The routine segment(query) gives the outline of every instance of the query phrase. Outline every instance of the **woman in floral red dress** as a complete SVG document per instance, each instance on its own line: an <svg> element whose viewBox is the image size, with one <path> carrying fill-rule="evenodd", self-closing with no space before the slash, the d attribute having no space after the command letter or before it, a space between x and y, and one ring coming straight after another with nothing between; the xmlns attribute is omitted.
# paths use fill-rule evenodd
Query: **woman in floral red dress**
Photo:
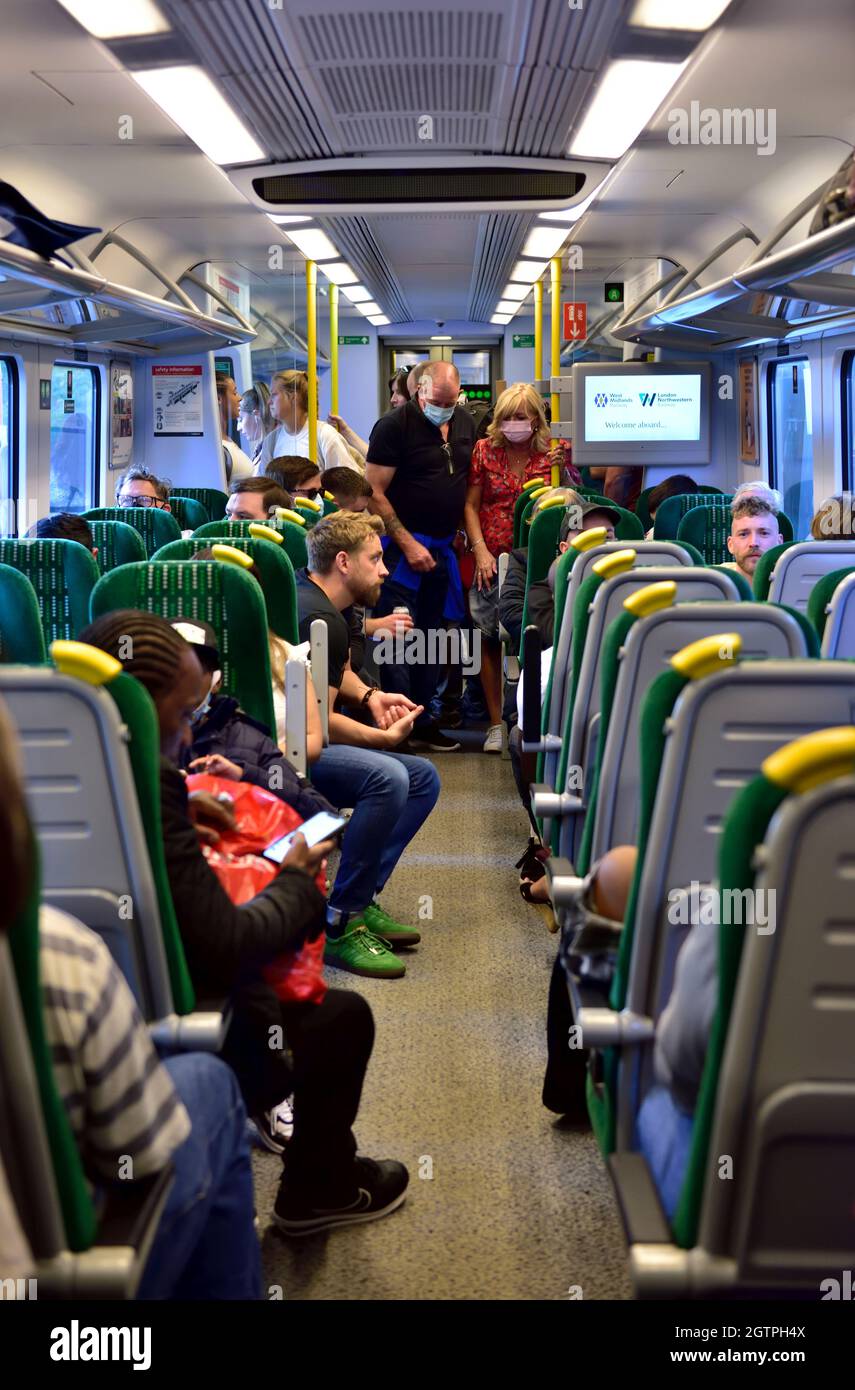
<svg viewBox="0 0 855 1390"><path fill-rule="evenodd" d="M501 688L500 671L501 651L498 639L497 556L512 549L514 506L526 482L538 476L548 485L553 461L561 464L562 459L555 456L541 398L530 384L519 383L509 386L498 399L487 435L476 443L472 457L463 519L475 560L475 576L469 593L470 615L481 632L481 679L491 724L484 744L484 752L501 753Z"/></svg>

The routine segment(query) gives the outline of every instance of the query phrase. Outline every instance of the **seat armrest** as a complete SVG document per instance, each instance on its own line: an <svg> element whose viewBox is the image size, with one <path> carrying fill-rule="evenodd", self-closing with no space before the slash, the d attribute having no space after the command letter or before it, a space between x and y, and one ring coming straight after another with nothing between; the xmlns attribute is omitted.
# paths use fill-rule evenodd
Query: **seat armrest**
<svg viewBox="0 0 855 1390"><path fill-rule="evenodd" d="M584 803L581 797L567 793L557 792L547 784L533 783L530 789L531 804L535 816L541 818L562 818L569 815L581 813L584 809ZM528 752L528 746L523 742L523 750Z"/></svg>
<svg viewBox="0 0 855 1390"><path fill-rule="evenodd" d="M216 1000L207 1001L208 1006L182 1016L173 1014L149 1024L149 1034L156 1047L166 1052L173 1051L183 1052L200 1051L217 1053L221 1051L230 1021L230 1010L225 1000L219 1004Z"/></svg>
<svg viewBox="0 0 855 1390"><path fill-rule="evenodd" d="M673 1245L673 1236L644 1156L637 1153L617 1153L609 1156L608 1167L615 1191L628 1245Z"/></svg>

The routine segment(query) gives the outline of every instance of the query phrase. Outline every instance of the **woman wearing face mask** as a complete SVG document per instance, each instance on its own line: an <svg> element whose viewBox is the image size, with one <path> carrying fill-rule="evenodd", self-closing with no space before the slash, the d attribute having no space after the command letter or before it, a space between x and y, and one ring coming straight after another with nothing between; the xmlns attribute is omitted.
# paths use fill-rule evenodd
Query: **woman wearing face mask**
<svg viewBox="0 0 855 1390"><path fill-rule="evenodd" d="M260 455L264 437L275 428L275 422L270 412L270 392L265 383L259 381L243 393L240 399L240 409L238 419L238 428L244 443L245 449L254 467Z"/></svg>
<svg viewBox="0 0 855 1390"><path fill-rule="evenodd" d="M471 618L482 634L481 680L491 722L483 751L501 753L500 647L498 640L498 611L497 558L512 549L514 505L524 486L532 477L550 481L550 434L540 396L530 384L517 383L506 388L497 401L492 422L485 436L474 447L464 514L465 525L475 562L475 576L469 596Z"/></svg>

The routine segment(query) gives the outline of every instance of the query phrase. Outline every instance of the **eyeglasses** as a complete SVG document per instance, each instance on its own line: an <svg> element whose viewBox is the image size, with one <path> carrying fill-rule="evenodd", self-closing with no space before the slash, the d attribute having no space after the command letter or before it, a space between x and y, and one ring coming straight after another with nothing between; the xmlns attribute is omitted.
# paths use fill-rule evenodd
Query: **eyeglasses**
<svg viewBox="0 0 855 1390"><path fill-rule="evenodd" d="M147 495L136 495L123 492L116 499L116 505L123 508L139 507L148 508L154 507L161 508L166 505L161 499Z"/></svg>
<svg viewBox="0 0 855 1390"><path fill-rule="evenodd" d="M298 495L309 500L316 500L323 490L317 487L312 488L304 489L299 489Z"/></svg>
<svg viewBox="0 0 855 1390"><path fill-rule="evenodd" d="M444 441L440 447L447 461L449 474L453 475L454 469L452 449L448 442Z"/></svg>

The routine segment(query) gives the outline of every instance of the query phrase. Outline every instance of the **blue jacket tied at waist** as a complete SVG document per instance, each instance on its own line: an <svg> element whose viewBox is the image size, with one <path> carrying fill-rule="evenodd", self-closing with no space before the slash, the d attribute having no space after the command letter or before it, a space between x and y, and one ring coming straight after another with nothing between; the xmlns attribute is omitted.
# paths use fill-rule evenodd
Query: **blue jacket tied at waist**
<svg viewBox="0 0 855 1390"><path fill-rule="evenodd" d="M443 615L446 621L458 622L463 620L466 614L461 577L456 553L453 548L455 535L440 539L420 533L411 532L413 538L427 549L442 556L445 560L449 584ZM406 588L418 591L425 574L413 570L403 554L399 562L391 574L392 579ZM390 539L387 535L380 539L385 551Z"/></svg>

